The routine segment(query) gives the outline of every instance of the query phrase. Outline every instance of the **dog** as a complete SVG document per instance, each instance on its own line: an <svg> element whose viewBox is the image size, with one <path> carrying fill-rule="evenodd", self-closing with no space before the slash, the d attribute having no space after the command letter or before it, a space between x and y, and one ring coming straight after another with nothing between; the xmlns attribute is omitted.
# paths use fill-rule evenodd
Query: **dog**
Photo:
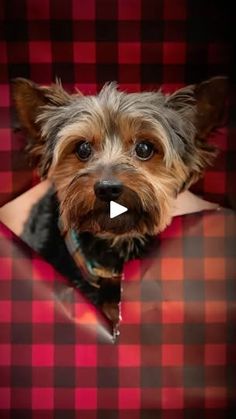
<svg viewBox="0 0 236 419"><path fill-rule="evenodd" d="M19 120L28 137L27 153L34 159L42 179L49 178L53 186L33 208L22 235L23 239L86 293L115 324L119 319L120 284L124 262L135 257L139 257L155 236L171 223L173 202L181 191L186 190L202 176L206 167L212 165L217 154L217 148L207 142L208 135L223 123L227 93L227 79L223 77L214 77L206 81L181 88L170 95L160 91L129 93L120 91L115 83L106 83L98 94L85 96L80 91L70 94L64 90L59 80L50 86L40 86L29 80L18 78L13 81L12 93ZM109 218L109 205L112 200L129 210L115 218Z"/></svg>

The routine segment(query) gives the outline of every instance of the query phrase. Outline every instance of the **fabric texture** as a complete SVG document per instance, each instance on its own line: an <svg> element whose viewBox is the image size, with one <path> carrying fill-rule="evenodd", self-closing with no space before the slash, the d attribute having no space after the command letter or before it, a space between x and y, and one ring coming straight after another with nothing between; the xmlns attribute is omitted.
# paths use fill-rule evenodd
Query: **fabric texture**
<svg viewBox="0 0 236 419"><path fill-rule="evenodd" d="M1 227L0 250L0 419L7 419L94 419L228 419L235 413L236 371L236 337L235 333L236 307L235 271L236 221L234 212L227 209L216 212L176 217L170 227L158 237L150 255L144 261L136 260L126 264L123 295L121 332L117 343L113 342L109 323L62 277L2 225ZM235 26L235 13L221 1L161 0L2 0L0 7L0 206L38 182L37 174L29 168L24 152L25 136L21 133L12 131L17 124L10 96L10 80L15 77L26 77L44 85L50 84L58 76L69 91L78 88L84 93L95 93L105 82L115 80L128 92L162 88L165 92L218 75L232 75L233 53L232 33ZM234 94L229 100L230 122L211 137L221 150L213 168L208 169L205 178L191 189L208 199L230 208L236 207L235 178L236 145Z"/></svg>

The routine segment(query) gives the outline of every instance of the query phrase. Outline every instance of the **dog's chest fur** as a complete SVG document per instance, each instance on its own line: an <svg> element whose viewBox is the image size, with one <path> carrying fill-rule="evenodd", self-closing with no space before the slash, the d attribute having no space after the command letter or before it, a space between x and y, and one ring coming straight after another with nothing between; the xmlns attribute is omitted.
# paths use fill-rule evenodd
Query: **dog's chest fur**
<svg viewBox="0 0 236 419"><path fill-rule="evenodd" d="M96 304L101 304L103 296L98 291L98 289L91 286L87 280L83 277L79 268L70 253L64 239L61 234L59 227L59 204L55 191L52 187L33 207L29 217L24 227L21 238L51 264L63 275L71 281L74 285L80 289ZM145 246L138 241L133 240L132 250L125 241L120 245L115 247L111 247L109 241L97 237L89 233L81 233L79 236L80 247L87 261L92 261L108 270L112 270L118 273L122 272L125 260L131 259L139 256L144 253L151 243L151 237L147 237L147 241Z"/></svg>

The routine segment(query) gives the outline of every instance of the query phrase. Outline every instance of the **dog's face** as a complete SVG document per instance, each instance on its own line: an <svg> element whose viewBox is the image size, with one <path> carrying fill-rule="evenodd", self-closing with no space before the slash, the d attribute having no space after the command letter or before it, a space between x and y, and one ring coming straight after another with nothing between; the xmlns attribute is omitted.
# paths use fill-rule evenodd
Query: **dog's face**
<svg viewBox="0 0 236 419"><path fill-rule="evenodd" d="M64 91L60 83L47 87L42 87L23 79L15 79L13 93L21 123L28 131L31 138L29 148L32 154L37 157L42 176L49 176L54 183L58 193L61 216L65 230L72 228L79 232L88 231L101 236L113 239L119 237L141 237L147 234L152 235L164 229L171 219L173 201L179 192L187 188L201 176L207 164L211 163L215 155L215 147L208 145L205 141L206 137L212 129L219 125L222 115L226 93L226 81L222 76L197 85L188 86L169 96L159 92L129 94L118 91L115 84L105 85L97 96L83 96L80 92L70 95ZM113 219L109 218L109 202L112 200L128 208L127 212Z"/></svg>

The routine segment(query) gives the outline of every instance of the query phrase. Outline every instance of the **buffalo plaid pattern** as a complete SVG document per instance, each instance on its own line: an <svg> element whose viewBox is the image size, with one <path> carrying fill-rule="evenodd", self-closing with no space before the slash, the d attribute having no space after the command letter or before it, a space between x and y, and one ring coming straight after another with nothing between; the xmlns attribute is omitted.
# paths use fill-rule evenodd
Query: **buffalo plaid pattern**
<svg viewBox="0 0 236 419"><path fill-rule="evenodd" d="M113 343L110 326L92 306L45 262L35 255L5 228L1 227L0 249L1 253L0 318L0 417L5 419L12 418L86 418L183 419L187 418L218 419L229 418L235 407L236 375L236 340L235 335L236 303L236 215L228 209L202 215L191 215L175 218L170 227L158 237L152 251L146 259L131 261L126 265L122 306L122 320L119 340Z"/></svg>
<svg viewBox="0 0 236 419"><path fill-rule="evenodd" d="M235 331L236 305L235 272L236 226L235 216L229 209L214 213L193 215L175 218L171 226L158 237L150 255L144 260L131 262L126 265L122 309L121 335L116 344L112 340L110 326L101 315L50 266L35 254L3 226L1 226L0 255L0 419L127 419L229 419L235 410L236 377L235 358L236 342ZM3 0L0 6L0 204L5 203L37 182L37 176L29 169L23 150L25 140L23 135L12 131L15 119L10 98L9 79L19 76L29 78L41 84L50 84L58 75L67 89L79 88L83 93L95 93L106 81L117 80L122 90L133 91L161 88L167 91L220 74L231 76L233 60L232 30L235 26L233 10L221 1L161 0ZM208 170L204 179L196 185L194 190L205 197L229 207L236 206L235 193L235 164L236 152L233 98L230 98L230 124L213 135L211 140L219 146L221 152L214 167Z"/></svg>

